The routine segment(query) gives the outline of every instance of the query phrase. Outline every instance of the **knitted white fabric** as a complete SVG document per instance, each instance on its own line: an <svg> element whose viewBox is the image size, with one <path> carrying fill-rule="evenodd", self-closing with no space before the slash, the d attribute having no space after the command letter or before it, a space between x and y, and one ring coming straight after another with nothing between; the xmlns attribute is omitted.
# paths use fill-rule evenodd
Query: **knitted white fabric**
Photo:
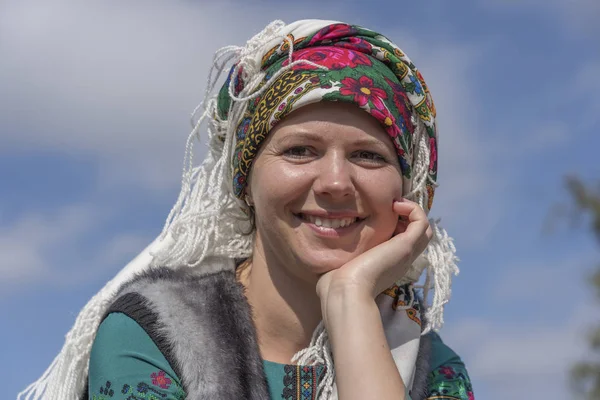
<svg viewBox="0 0 600 400"><path fill-rule="evenodd" d="M181 192L167 219L162 234L111 280L86 304L66 337L63 348L42 376L18 395L17 399L39 399L62 400L78 399L85 389L91 347L102 316L113 301L120 286L137 274L154 266L181 267L202 267L202 261L211 256L222 256L239 259L251 256L254 236L239 233L248 227L247 215L241 210L248 206L233 195L231 187L232 174L231 159L234 150L236 121L240 121L249 100L261 93L253 91L264 77L256 60L264 50L289 39L283 31L301 23L306 24L313 21L300 21L286 26L282 21L274 21L241 47L229 46L215 52L207 83L204 101L192 113L192 130L186 143ZM457 274L455 250L452 240L436 221L430 220L434 234L427 249L398 283L418 282L423 270L427 271L423 288L427 302L429 289L434 288L433 302L427 309L425 332L441 328L443 321L443 305L449 301L452 275ZM334 383L334 367L326 331L321 323L314 334L309 347L296 355L295 360L301 364L324 363L327 367L327 374L319 385L319 399L337 398ZM236 63L238 69L243 67L245 86L236 98L229 87L233 100L226 122L219 120L216 108L216 97L213 92L219 78L229 65ZM416 128L415 141L418 145L412 166L414 173L411 191L403 195L423 205L425 186L428 178L429 152L427 139L421 122L414 118ZM194 142L199 141L202 126L207 128L209 150L201 165L194 165ZM292 62L293 43L290 44L288 69L298 63L309 63L305 61ZM337 21L314 21L316 24L333 23ZM275 74L270 80L276 80L279 74Z"/></svg>

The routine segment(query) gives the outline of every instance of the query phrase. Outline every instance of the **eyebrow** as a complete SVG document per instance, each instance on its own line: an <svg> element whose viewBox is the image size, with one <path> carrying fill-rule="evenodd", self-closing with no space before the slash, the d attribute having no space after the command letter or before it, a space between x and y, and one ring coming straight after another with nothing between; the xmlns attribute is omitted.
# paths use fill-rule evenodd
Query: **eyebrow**
<svg viewBox="0 0 600 400"><path fill-rule="evenodd" d="M285 143L292 140L299 139L305 139L310 141L319 142L323 142L322 136L317 133L310 131L299 131L301 132L291 133L286 135L278 141L281 143ZM365 146L367 147L372 146L387 150L389 150L387 146L379 140L371 137L365 138L354 141L353 144L357 146Z"/></svg>
<svg viewBox="0 0 600 400"><path fill-rule="evenodd" d="M300 139L306 139L310 141L315 141L320 142L322 141L322 137L316 133L315 132L307 131L298 131L300 132L295 132L286 134L285 136L280 139L279 138L279 142L287 142L291 140Z"/></svg>

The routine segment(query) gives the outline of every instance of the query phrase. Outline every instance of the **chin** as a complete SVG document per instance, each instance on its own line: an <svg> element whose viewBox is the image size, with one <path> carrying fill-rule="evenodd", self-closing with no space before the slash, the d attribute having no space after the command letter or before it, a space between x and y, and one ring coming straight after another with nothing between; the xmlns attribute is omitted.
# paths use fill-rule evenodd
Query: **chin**
<svg viewBox="0 0 600 400"><path fill-rule="evenodd" d="M300 257L300 262L304 265L307 270L316 275L322 275L333 270L338 269L355 257L355 255L349 254L337 255L331 254L329 255L318 253L307 259L306 257Z"/></svg>

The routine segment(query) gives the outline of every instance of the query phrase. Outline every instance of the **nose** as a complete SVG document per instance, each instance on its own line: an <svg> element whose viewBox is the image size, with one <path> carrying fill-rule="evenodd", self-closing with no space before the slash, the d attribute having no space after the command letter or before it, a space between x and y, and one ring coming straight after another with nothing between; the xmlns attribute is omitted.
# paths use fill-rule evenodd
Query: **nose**
<svg viewBox="0 0 600 400"><path fill-rule="evenodd" d="M313 186L314 190L317 195L326 196L333 198L343 198L352 195L355 190L352 174L352 168L349 163L344 154L336 153L332 153L322 158L318 168L318 174Z"/></svg>

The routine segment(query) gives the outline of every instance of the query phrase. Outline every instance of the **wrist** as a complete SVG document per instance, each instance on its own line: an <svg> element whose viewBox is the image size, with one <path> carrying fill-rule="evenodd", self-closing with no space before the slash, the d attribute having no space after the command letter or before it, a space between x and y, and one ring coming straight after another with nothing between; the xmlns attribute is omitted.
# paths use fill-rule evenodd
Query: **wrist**
<svg viewBox="0 0 600 400"><path fill-rule="evenodd" d="M338 331L343 331L346 329L354 329L360 324L376 315L379 319L379 310L374 299L368 291L362 289L346 287L336 289L331 288L326 299L323 300L321 306L325 323L329 333L334 334Z"/></svg>
<svg viewBox="0 0 600 400"><path fill-rule="evenodd" d="M361 309L368 305L375 304L375 301L369 290L362 287L349 285L339 286L331 286L327 294L327 297L321 300L322 308L330 312L340 312L347 308L360 307Z"/></svg>
<svg viewBox="0 0 600 400"><path fill-rule="evenodd" d="M361 284L353 282L343 282L339 281L334 283L333 283L328 287L327 298L321 300L336 302L343 302L353 300L368 303L374 300L373 289L370 285Z"/></svg>

